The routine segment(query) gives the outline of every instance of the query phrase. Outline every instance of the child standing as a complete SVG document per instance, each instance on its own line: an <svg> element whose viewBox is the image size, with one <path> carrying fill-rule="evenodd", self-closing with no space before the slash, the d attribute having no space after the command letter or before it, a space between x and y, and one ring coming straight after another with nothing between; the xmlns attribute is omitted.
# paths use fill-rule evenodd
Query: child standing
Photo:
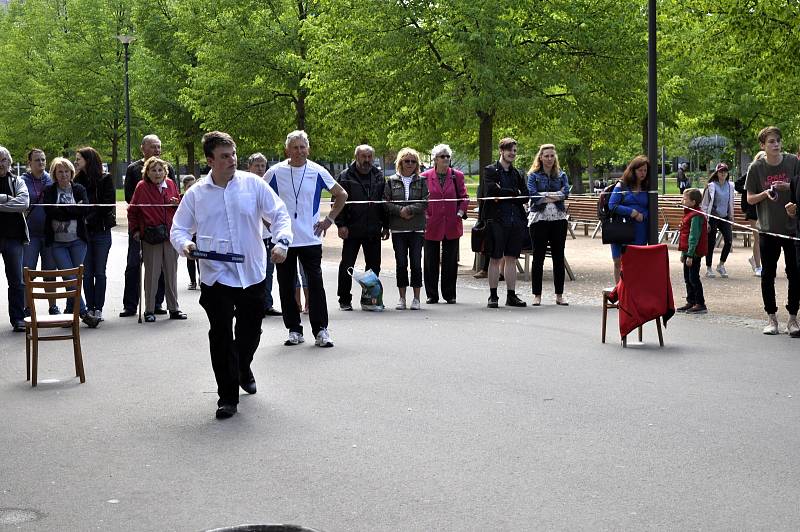
<svg viewBox="0 0 800 532"><path fill-rule="evenodd" d="M681 252L681 261L684 265L683 270L687 293L687 303L675 311L696 314L707 313L700 276L701 259L708 250L708 232L706 216L699 209L704 195L698 188L688 188L683 193L682 203L684 207L684 216L680 227L679 248Z"/></svg>

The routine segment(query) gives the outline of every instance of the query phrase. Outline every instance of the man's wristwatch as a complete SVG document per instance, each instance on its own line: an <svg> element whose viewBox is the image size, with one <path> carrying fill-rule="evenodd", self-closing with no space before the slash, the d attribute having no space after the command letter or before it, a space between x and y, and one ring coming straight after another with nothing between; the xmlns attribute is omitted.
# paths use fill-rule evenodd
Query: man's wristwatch
<svg viewBox="0 0 800 532"><path fill-rule="evenodd" d="M329 222L331 226L334 225L335 221L330 216L326 216L325 219Z"/></svg>
<svg viewBox="0 0 800 532"><path fill-rule="evenodd" d="M289 245L289 243L288 239L284 238L280 238L282 239L277 240L276 244L279 244L283 246L288 249Z"/></svg>

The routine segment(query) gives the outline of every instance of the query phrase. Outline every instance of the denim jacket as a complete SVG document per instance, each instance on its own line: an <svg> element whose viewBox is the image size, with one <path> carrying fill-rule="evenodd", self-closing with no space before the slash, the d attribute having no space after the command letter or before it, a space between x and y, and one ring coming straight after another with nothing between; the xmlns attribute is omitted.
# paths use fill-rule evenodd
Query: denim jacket
<svg viewBox="0 0 800 532"><path fill-rule="evenodd" d="M548 193L549 197L559 197L559 201L554 202L555 207L560 211L565 211L565 204L564 200L568 198L570 189L569 179L566 173L561 171L558 177L552 177L540 171L541 172L531 172L528 176L528 190L530 196L537 196L543 193ZM547 204L544 197L531 197L529 207L531 211L543 211Z"/></svg>

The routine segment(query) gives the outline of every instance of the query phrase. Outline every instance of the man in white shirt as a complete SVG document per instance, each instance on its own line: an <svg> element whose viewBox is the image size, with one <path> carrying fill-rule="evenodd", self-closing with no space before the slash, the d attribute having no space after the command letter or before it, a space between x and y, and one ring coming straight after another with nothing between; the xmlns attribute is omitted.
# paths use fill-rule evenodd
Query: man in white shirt
<svg viewBox="0 0 800 532"><path fill-rule="evenodd" d="M287 260L282 264L277 264L277 275L284 323L290 334L284 345L291 346L304 342L300 313L295 302L295 281L297 277L297 260L301 264L307 277L309 292L309 316L316 345L320 347L332 347L333 343L327 330L328 322L327 304L321 269L322 247L322 237L344 207L347 197L346 191L338 184L324 167L308 159L309 143L307 133L298 130L288 134L285 143L287 159L271 167L265 175L265 179L284 201L289 212L294 239L289 248ZM329 190L334 202L329 214L320 220L320 204L322 189ZM273 244L281 242L273 232Z"/></svg>
<svg viewBox="0 0 800 532"><path fill-rule="evenodd" d="M202 144L211 171L207 177L190 188L177 209L170 236L173 247L185 256L197 248L191 236L197 234L199 242L229 242L228 252L245 255L242 263L206 260L198 260L201 271L201 289L200 304L205 310L210 321L209 341L212 365L217 383L219 399L216 414L217 419L229 418L237 412L239 386L248 393L256 394L256 384L250 365L260 340L265 297L266 251L261 237L262 219L270 223L276 242L271 254L274 263L284 262L293 237L289 217L284 203L260 177L250 173L237 170L236 144L227 133L215 131L203 135ZM234 317L237 321L232 332Z"/></svg>

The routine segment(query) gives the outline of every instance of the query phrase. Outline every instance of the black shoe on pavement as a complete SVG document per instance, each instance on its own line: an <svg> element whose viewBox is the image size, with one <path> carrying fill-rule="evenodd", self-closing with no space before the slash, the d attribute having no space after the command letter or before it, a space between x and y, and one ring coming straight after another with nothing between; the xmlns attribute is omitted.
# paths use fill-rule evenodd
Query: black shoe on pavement
<svg viewBox="0 0 800 532"><path fill-rule="evenodd" d="M526 307L527 303L519 298L516 294L511 294L507 296L505 306L517 307Z"/></svg>
<svg viewBox="0 0 800 532"><path fill-rule="evenodd" d="M687 310L687 314L703 314L707 313L707 309L706 305L696 304L691 307L691 308Z"/></svg>
<svg viewBox="0 0 800 532"><path fill-rule="evenodd" d="M490 296L488 300L487 308L498 308L499 304L499 298L493 298Z"/></svg>
<svg viewBox="0 0 800 532"><path fill-rule="evenodd" d="M168 314L168 311L160 307L156 307L154 311L154 314L159 315L164 315Z"/></svg>
<svg viewBox="0 0 800 532"><path fill-rule="evenodd" d="M119 313L119 317L131 317L136 315L137 313L136 309L130 309L126 308L121 312Z"/></svg>
<svg viewBox="0 0 800 532"><path fill-rule="evenodd" d="M426 303L429 304L438 304L438 298L434 298L430 297L426 299Z"/></svg>
<svg viewBox="0 0 800 532"><path fill-rule="evenodd" d="M237 413L237 405L233 404L224 404L219 406L216 412L216 419L227 419L231 417Z"/></svg>
<svg viewBox="0 0 800 532"><path fill-rule="evenodd" d="M352 303L348 303L340 303L339 307L341 311L351 311L353 310Z"/></svg>
<svg viewBox="0 0 800 532"><path fill-rule="evenodd" d="M792 338L800 338L800 330L796 330L789 333L789 336Z"/></svg>
<svg viewBox="0 0 800 532"><path fill-rule="evenodd" d="M49 315L60 315L61 313L61 311L57 305L54 305L50 307L48 311L49 313Z"/></svg>
<svg viewBox="0 0 800 532"><path fill-rule="evenodd" d="M169 311L169 319L176 320L185 320L189 317L186 314L179 310L174 310L176 311Z"/></svg>
<svg viewBox="0 0 800 532"><path fill-rule="evenodd" d="M448 304L456 304L456 299L454 298L450 298L452 299L447 299L446 302Z"/></svg>
<svg viewBox="0 0 800 532"><path fill-rule="evenodd" d="M282 312L278 310L277 310L273 307L270 308L265 310L265 316L282 316Z"/></svg>
<svg viewBox="0 0 800 532"><path fill-rule="evenodd" d="M25 325L24 321L16 321L12 326L13 332L25 332Z"/></svg>
<svg viewBox="0 0 800 532"><path fill-rule="evenodd" d="M688 303L684 305L675 309L677 313L678 312L686 312L691 309L694 305L693 303Z"/></svg>
<svg viewBox="0 0 800 532"><path fill-rule="evenodd" d="M249 371L249 376L240 374L239 378L240 386L245 392L252 395L257 393L257 389L256 382L252 373L252 371Z"/></svg>

